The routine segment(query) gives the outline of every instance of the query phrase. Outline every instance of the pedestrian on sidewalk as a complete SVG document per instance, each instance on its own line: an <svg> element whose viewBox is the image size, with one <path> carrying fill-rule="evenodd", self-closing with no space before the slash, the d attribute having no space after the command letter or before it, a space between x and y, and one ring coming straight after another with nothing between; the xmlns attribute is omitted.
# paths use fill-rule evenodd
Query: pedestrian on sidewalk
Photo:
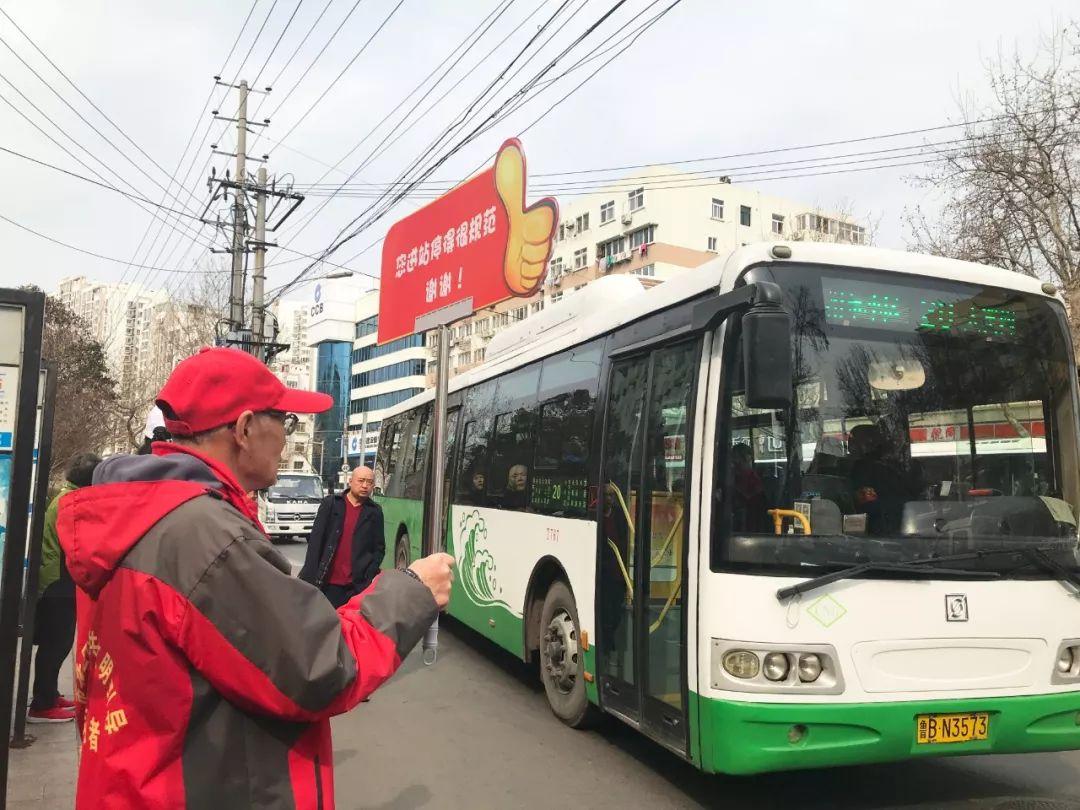
<svg viewBox="0 0 1080 810"><path fill-rule="evenodd" d="M82 743L76 802L78 810L121 808L334 808L333 757L329 718L353 708L392 674L450 598L452 558L442 553L416 561L407 571L382 571L369 588L335 611L316 588L291 576L289 563L265 536L249 493L271 486L296 413L319 413L331 407L329 395L287 388L254 356L231 348L205 349L177 365L157 399L173 442L155 444L150 455L112 457L98 467L91 487L69 494L60 505L59 533L77 589L76 704Z"/></svg>
<svg viewBox="0 0 1080 810"><path fill-rule="evenodd" d="M75 587L67 568L57 534L57 518L60 499L73 490L90 485L93 472L102 459L94 453L84 453L75 457L68 466L64 485L48 505L44 519L33 642L37 647L34 662L34 676L32 697L27 716L28 723L50 723L69 722L75 718L75 703L62 695L58 687L59 672L73 645L75 630Z"/></svg>
<svg viewBox="0 0 1080 810"><path fill-rule="evenodd" d="M351 597L367 588L378 573L385 553L384 523L381 507L371 498L374 485L374 473L369 467L361 466L353 470L344 493L334 493L326 497L320 506L308 538L306 556L299 578L318 587L335 609L346 603Z"/></svg>

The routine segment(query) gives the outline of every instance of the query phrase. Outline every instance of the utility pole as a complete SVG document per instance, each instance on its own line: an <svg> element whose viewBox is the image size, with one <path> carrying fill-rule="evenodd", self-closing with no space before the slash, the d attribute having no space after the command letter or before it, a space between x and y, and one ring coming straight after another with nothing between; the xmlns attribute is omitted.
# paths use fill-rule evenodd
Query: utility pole
<svg viewBox="0 0 1080 810"><path fill-rule="evenodd" d="M257 174L256 195L256 211L254 245L254 265L252 295L252 333L257 355L266 362L271 358L263 356L262 345L265 341L265 312L264 291L265 273L264 268L266 247L265 232L266 196L267 172L265 167L260 167Z"/></svg>
<svg viewBox="0 0 1080 810"><path fill-rule="evenodd" d="M247 223L245 202L243 192L238 189L234 195L232 229L232 262L229 307L229 324L231 333L238 333L243 327L244 282L244 253L243 248L247 234ZM241 81L238 88L239 98L236 126L237 151L235 157L235 176L239 182L243 183L246 171L246 146L248 85L246 81Z"/></svg>
<svg viewBox="0 0 1080 810"><path fill-rule="evenodd" d="M260 167L256 178L249 177L246 166L249 160L265 164L270 156L255 157L247 155L247 136L253 126L266 127L271 121L253 122L248 119L248 97L251 92L271 92L271 87L253 91L243 79L236 84L224 83L219 76L214 76L216 84L237 89L239 98L236 118L222 117L217 110L211 111L215 120L236 123L236 153L219 151L216 143L211 144L212 153L235 158L235 177L226 170L224 177L218 177L214 168L208 181L211 197L199 218L205 223L215 225L221 232L229 234L229 248L212 249L212 253L231 253L231 275L228 318L229 332L224 344L241 348L266 362L288 347L266 339L266 320L264 296L266 247L277 247L267 240L267 232L273 232L293 213L303 200L303 195L292 192L291 183L278 190L276 180L268 179L266 167ZM255 253L250 326L245 324L246 257L250 251ZM226 201L232 193L231 216L225 220L220 215L209 219L211 207L220 199ZM255 199L254 234L249 227L249 192ZM283 213L275 219L277 208L285 202ZM267 211L267 198L274 198L273 206Z"/></svg>

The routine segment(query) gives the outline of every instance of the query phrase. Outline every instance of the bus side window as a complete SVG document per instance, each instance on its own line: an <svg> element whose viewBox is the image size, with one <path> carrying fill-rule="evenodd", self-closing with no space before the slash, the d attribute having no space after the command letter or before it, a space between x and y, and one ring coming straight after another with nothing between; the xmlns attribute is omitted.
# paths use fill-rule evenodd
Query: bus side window
<svg viewBox="0 0 1080 810"><path fill-rule="evenodd" d="M533 450L537 412L537 391L541 367L538 362L499 378L495 400L495 417L492 434L490 467L487 485L488 503L508 510L525 510L528 505L528 494L533 474Z"/></svg>
<svg viewBox="0 0 1080 810"><path fill-rule="evenodd" d="M494 381L486 381L469 390L465 398L461 417L464 422L454 493L454 502L467 505L485 505L489 458L488 438L492 421L492 410L495 387Z"/></svg>
<svg viewBox="0 0 1080 810"><path fill-rule="evenodd" d="M433 407L430 403L409 414L410 424L416 428L410 431L401 478L404 483L402 496L408 498L423 498L424 481L426 468L426 452L431 426L431 415Z"/></svg>
<svg viewBox="0 0 1080 810"><path fill-rule="evenodd" d="M401 416L382 421L380 441L376 474L376 482L380 490L380 494L389 494L395 483L400 445Z"/></svg>
<svg viewBox="0 0 1080 810"><path fill-rule="evenodd" d="M588 491L596 482L590 479L589 460L595 422L597 391L605 340L601 338L544 359L538 396L541 402L537 423L537 438L533 478L530 490L530 506L539 513L567 517L584 517L588 512Z"/></svg>

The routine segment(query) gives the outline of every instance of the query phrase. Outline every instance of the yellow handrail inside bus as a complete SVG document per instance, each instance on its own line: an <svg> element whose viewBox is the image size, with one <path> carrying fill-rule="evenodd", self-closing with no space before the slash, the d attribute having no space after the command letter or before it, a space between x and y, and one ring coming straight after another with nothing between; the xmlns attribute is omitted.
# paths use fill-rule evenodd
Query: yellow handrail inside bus
<svg viewBox="0 0 1080 810"><path fill-rule="evenodd" d="M614 495L625 519L628 533L628 548L634 548L635 538L635 528L624 498L619 488L616 484L609 482L606 490ZM612 539L608 537L608 542L613 552L627 587L627 604L633 604L633 587L629 574L618 547Z"/></svg>
<svg viewBox="0 0 1080 810"><path fill-rule="evenodd" d="M627 605L632 604L633 600L633 587L628 572L622 559L620 551L614 541L609 538L608 543L614 553L615 558L625 582L627 591L626 600Z"/></svg>
<svg viewBox="0 0 1080 810"><path fill-rule="evenodd" d="M768 514L772 516L774 523L775 535L782 535L783 519L786 517L795 519L799 521L802 527L804 534L811 534L811 526L809 518L801 512L795 510L781 509L769 509Z"/></svg>
<svg viewBox="0 0 1080 810"><path fill-rule="evenodd" d="M650 626L649 631L650 634L654 633L661 625L681 590L682 578L682 572L678 571L674 587L656 621Z"/></svg>

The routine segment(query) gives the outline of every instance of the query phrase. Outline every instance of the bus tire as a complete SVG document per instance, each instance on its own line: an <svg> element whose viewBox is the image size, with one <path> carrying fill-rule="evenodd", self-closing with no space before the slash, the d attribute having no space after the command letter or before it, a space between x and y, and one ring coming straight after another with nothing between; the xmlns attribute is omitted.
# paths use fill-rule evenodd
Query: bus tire
<svg viewBox="0 0 1080 810"><path fill-rule="evenodd" d="M408 534L402 534L398 539L395 548L394 566L398 569L409 567L410 559L410 539Z"/></svg>
<svg viewBox="0 0 1080 810"><path fill-rule="evenodd" d="M552 711L562 722L574 728L584 728L592 722L595 712L586 695L584 676L584 655L580 647L579 619L573 595L565 582L557 579L549 588L541 611L539 649L541 679Z"/></svg>

